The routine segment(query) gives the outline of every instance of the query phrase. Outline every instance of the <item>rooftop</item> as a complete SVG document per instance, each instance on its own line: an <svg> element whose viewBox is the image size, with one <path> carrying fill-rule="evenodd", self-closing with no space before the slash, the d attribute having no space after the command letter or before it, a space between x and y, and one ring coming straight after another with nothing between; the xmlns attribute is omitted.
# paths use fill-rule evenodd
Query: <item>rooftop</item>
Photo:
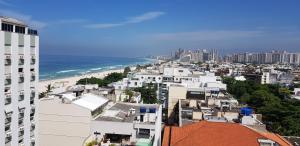
<svg viewBox="0 0 300 146"><path fill-rule="evenodd" d="M73 103L80 106L88 109L92 111L93 111L102 106L108 102L108 99L104 97L92 94L88 93L90 94L83 94L79 99L74 101Z"/></svg>
<svg viewBox="0 0 300 146"><path fill-rule="evenodd" d="M112 106L112 107L107 110L106 110L98 117L94 120L103 121L107 121L126 122L133 122L137 116L141 115L140 110L141 107L146 109L153 108L158 109L158 106L155 104L142 104L124 103L117 103ZM132 114L130 114L129 111L134 111L132 110L136 111Z"/></svg>
<svg viewBox="0 0 300 146"><path fill-rule="evenodd" d="M17 19L9 17L1 16L0 15L0 20L4 21L4 22L16 24L25 26L27 25L23 22Z"/></svg>
<svg viewBox="0 0 300 146"><path fill-rule="evenodd" d="M181 127L174 127L166 126L164 132L163 142L162 146L180 146L184 145L193 146L199 145L204 146L218 146L222 145L239 146L259 146L258 139L269 139L277 142L282 146L288 146L291 144L278 135L273 135L272 133L264 134L258 132L240 124L230 123L214 122L202 121L195 123L191 124Z"/></svg>

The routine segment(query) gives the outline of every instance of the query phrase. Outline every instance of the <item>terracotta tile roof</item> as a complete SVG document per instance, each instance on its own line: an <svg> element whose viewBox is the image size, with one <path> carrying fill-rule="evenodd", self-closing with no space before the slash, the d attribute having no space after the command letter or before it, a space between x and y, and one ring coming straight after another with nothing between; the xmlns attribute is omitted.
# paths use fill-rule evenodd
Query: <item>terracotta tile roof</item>
<svg viewBox="0 0 300 146"><path fill-rule="evenodd" d="M163 140L163 146L259 146L258 139L269 139L262 134L247 127L242 125L233 123L214 122L200 121L202 122L195 123L181 127L165 127L164 135ZM271 140L279 140L275 138Z"/></svg>
<svg viewBox="0 0 300 146"><path fill-rule="evenodd" d="M277 142L280 146L292 146L292 144L284 138L277 134L273 133L260 133L263 135L269 139L270 139Z"/></svg>

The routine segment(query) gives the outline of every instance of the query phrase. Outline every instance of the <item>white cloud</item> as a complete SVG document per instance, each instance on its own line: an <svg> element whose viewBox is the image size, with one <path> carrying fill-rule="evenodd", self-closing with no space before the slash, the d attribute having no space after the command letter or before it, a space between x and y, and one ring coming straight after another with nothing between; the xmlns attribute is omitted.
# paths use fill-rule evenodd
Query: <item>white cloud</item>
<svg viewBox="0 0 300 146"><path fill-rule="evenodd" d="M43 22L33 19L32 16L24 14L22 14L18 12L10 10L0 10L0 15L1 15L14 18L19 20L23 21L28 24L28 25L37 29L41 29L47 26L47 24Z"/></svg>
<svg viewBox="0 0 300 146"><path fill-rule="evenodd" d="M149 20L154 19L160 16L166 14L163 12L156 11L158 12L151 12L145 13L142 15L134 17L128 18L127 22L126 20L125 23L138 23Z"/></svg>
<svg viewBox="0 0 300 146"><path fill-rule="evenodd" d="M138 16L132 17L127 18L125 21L117 23L106 23L90 24L85 26L85 27L90 28L99 28L97 29L110 28L120 26L121 26L134 23L139 23L150 20L155 19L165 14L164 12L156 11L152 12L148 12Z"/></svg>

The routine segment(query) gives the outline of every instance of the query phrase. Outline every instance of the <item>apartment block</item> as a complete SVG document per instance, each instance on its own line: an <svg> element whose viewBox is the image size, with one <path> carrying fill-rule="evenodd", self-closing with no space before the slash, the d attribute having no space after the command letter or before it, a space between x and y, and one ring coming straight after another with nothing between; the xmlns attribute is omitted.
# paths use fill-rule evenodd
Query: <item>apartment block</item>
<svg viewBox="0 0 300 146"><path fill-rule="evenodd" d="M35 114L38 97L36 90L38 82L39 67L38 63L39 45L39 39L37 31L29 28L26 24L16 19L0 16L0 24L1 28L0 33L0 93L1 98L0 99L0 119L2 120L0 123L0 146L32 146L36 145L36 131L35 120L36 118Z"/></svg>

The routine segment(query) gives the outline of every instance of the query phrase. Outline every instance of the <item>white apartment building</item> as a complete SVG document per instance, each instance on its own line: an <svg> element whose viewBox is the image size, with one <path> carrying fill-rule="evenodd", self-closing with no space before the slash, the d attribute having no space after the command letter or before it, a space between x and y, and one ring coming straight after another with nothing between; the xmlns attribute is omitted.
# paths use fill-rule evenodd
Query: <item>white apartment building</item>
<svg viewBox="0 0 300 146"><path fill-rule="evenodd" d="M39 38L36 30L31 29L24 23L18 20L12 18L2 17L0 15L0 24L1 28L0 33L0 106L0 119L2 120L0 123L0 146L30 146L39 145L35 142L37 138L35 122L36 116L35 112L37 107L36 107L38 100L38 93L36 92L39 76L39 64L38 66L39 58Z"/></svg>

